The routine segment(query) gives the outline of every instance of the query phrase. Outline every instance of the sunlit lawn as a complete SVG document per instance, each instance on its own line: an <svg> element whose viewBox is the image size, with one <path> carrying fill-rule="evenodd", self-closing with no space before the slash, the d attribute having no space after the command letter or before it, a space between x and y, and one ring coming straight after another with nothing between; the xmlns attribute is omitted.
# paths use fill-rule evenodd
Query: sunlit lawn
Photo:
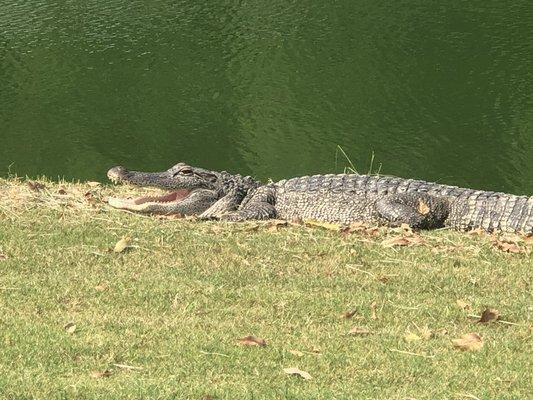
<svg viewBox="0 0 533 400"><path fill-rule="evenodd" d="M110 210L101 200L104 195L132 189L45 183L46 189L29 188L25 182L0 180L0 397L8 399L40 398L165 399L368 399L525 399L532 393L532 258L529 245L519 242L519 254L497 250L491 237L446 231L424 232L407 246L383 246L404 235L396 230L363 230L349 234L313 227L247 223L235 224L149 217ZM484 346L477 351L459 350L451 341L468 333L479 333ZM500 310L500 322L478 323L479 315L488 307ZM238 339L250 335L266 340L267 346L240 345ZM131 246L119 254L111 250L122 237L131 237ZM292 366L308 373L311 380L283 372ZM342 314L355 311L351 319Z"/></svg>

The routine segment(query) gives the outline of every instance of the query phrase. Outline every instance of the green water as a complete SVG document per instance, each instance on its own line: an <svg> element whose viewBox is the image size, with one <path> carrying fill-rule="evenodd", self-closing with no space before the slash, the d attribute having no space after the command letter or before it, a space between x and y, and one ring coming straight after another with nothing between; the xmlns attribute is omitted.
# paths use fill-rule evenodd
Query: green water
<svg viewBox="0 0 533 400"><path fill-rule="evenodd" d="M106 169L119 163L133 169L162 170L180 160L211 169L221 169L275 179L313 173L340 172L346 164L342 156L336 157L337 144L343 147L361 173L367 173L374 153L373 171L382 163L381 173L486 189L533 195L533 3L529 1L345 1L191 1L73 0L25 1L3 0L0 5L0 176L10 171L22 175L104 180Z"/></svg>

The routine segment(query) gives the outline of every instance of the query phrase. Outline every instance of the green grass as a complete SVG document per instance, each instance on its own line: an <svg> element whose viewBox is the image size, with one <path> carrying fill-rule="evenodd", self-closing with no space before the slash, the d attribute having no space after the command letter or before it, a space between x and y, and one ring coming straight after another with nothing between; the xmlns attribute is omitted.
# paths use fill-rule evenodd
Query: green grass
<svg viewBox="0 0 533 400"><path fill-rule="evenodd" d="M509 254L494 248L490 237L445 231L422 232L423 246L384 248L382 241L401 234L384 228L376 237L362 233L346 235L325 229L292 226L275 229L269 224L235 224L149 217L109 209L100 201L103 196L132 189L45 182L46 190L34 191L18 180L0 180L0 255L0 318L0 397L8 399L362 399L526 399L532 391L531 253ZM471 331L481 334L485 346L479 351L462 351L453 347L451 340ZM479 314L487 307L497 308L506 322L479 323L468 314ZM240 346L236 339L252 334L267 340L267 347ZM133 238L132 247L120 254L109 251L124 235ZM313 375L311 380L286 375L282 369L295 366ZM426 327L432 332L432 337L410 342L404 337ZM354 325L367 328L372 334L351 336L346 334ZM357 310L350 320L340 316L347 310ZM456 305L459 299L472 306L468 311ZM69 322L77 326L72 334L64 328ZM122 364L143 368L131 370L114 365ZM108 370L107 378L94 375ZM302 351L302 356L293 355L290 350Z"/></svg>

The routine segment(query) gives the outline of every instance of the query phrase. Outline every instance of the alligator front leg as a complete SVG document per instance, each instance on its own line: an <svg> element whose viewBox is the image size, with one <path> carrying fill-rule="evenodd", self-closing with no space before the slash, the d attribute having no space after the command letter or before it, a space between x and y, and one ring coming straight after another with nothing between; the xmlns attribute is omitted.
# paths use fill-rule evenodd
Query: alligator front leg
<svg viewBox="0 0 533 400"><path fill-rule="evenodd" d="M426 229L439 228L444 226L444 222L448 215L450 210L450 205L447 199L434 196L424 193L402 193L400 194L388 195L377 201L375 205L378 216L391 226L398 226L405 223L413 228L422 229Z"/></svg>
<svg viewBox="0 0 533 400"><path fill-rule="evenodd" d="M220 218L221 220L232 221L257 220L271 219L276 217L275 200L275 190L268 186L263 186L247 195L244 199L241 205L237 211L230 212L223 214Z"/></svg>
<svg viewBox="0 0 533 400"><path fill-rule="evenodd" d="M210 207L201 214L199 216L200 219L220 219L224 215L230 212L237 210L246 195L246 191L241 188L234 188L229 191L225 196L221 198L217 201Z"/></svg>

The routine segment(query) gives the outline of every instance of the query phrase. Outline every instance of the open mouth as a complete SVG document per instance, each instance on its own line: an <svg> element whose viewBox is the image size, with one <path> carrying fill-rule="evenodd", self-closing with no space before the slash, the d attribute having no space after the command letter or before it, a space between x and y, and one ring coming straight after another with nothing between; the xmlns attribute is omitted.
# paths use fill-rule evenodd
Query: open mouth
<svg viewBox="0 0 533 400"><path fill-rule="evenodd" d="M160 196L147 196L132 198L118 198L110 197L108 200L108 204L113 207L135 211L144 211L148 209L155 211L159 209L163 211L170 206L179 203L189 196L192 190L183 189L179 189Z"/></svg>

